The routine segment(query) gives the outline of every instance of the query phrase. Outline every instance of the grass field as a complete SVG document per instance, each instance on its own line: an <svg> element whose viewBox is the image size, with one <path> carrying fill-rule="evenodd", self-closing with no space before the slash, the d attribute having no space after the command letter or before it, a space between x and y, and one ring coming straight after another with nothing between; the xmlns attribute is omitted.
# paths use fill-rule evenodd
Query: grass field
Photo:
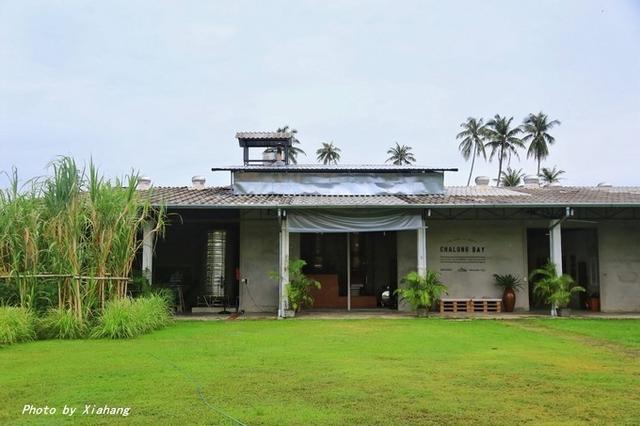
<svg viewBox="0 0 640 426"><path fill-rule="evenodd" d="M162 331L131 340L40 341L0 348L0 423L59 423L66 419L61 413L64 404L79 408L70 421L86 424L114 423L143 424L233 424L220 411L249 424L447 424L582 423L591 422L625 424L640 424L640 321L548 319L501 321L454 321L438 319L381 319L373 320L318 320L179 322ZM80 414L85 404L131 407L129 417ZM21 415L24 405L57 407L55 415Z"/></svg>

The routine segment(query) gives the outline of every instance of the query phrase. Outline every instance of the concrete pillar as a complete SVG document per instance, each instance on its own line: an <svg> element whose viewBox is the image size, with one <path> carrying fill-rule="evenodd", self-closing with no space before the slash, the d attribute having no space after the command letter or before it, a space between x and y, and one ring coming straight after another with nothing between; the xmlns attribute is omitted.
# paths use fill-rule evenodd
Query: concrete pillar
<svg viewBox="0 0 640 426"><path fill-rule="evenodd" d="M555 264L558 276L563 274L562 265L562 252L561 229L561 220L552 220L550 226L549 231L550 253L550 261Z"/></svg>
<svg viewBox="0 0 640 426"><path fill-rule="evenodd" d="M286 211L281 211L280 216L279 252L279 273L280 277L279 290L279 301L278 318L286 318L286 312L289 308L288 303L286 285L289 281L289 254L290 250L289 243L289 233L286 215Z"/></svg>
<svg viewBox="0 0 640 426"><path fill-rule="evenodd" d="M153 257L154 235L153 231L154 225L150 222L145 222L143 225L143 233L142 256L142 270L143 276L147 279L150 284L152 284L153 270Z"/></svg>
<svg viewBox="0 0 640 426"><path fill-rule="evenodd" d="M423 216L422 218L422 223L421 228L417 230L417 272L421 275L425 275L427 270L427 258L426 229L426 225Z"/></svg>

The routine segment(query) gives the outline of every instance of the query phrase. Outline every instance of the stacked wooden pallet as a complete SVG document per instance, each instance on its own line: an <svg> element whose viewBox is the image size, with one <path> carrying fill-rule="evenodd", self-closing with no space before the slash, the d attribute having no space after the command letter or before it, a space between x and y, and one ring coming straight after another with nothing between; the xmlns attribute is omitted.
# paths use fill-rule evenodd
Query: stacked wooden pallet
<svg viewBox="0 0 640 426"><path fill-rule="evenodd" d="M440 313L447 313L471 312L478 313L498 313L502 311L502 299L494 299L484 298L480 299L458 298L444 298L440 300Z"/></svg>
<svg viewBox="0 0 640 426"><path fill-rule="evenodd" d="M450 298L446 299L440 299L440 312L442 313L449 312L453 313L462 312L469 312L470 305L469 304L470 299L457 299Z"/></svg>

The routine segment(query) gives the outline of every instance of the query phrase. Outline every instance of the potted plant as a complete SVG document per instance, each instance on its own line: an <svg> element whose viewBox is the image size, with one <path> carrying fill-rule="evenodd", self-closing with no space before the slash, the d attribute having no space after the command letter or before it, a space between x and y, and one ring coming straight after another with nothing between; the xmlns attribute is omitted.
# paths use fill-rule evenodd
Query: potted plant
<svg viewBox="0 0 640 426"><path fill-rule="evenodd" d="M575 285L573 278L568 275L558 275L555 263L549 262L546 265L533 271L530 276L530 280L535 283L534 292L536 295L543 298L545 302L551 305L551 316L555 316L562 315L558 311L567 306L573 293L586 291L583 287Z"/></svg>
<svg viewBox="0 0 640 426"><path fill-rule="evenodd" d="M416 312L416 316L426 316L428 311L432 306L434 302L440 298L444 294L446 294L447 288L440 280L438 273L427 270L424 276L416 272L409 272L401 281L402 287L395 290L394 294L397 294L411 306Z"/></svg>
<svg viewBox="0 0 640 426"><path fill-rule="evenodd" d="M289 316L293 317L303 306L312 306L314 300L309 291L311 287L321 288L321 284L317 281L312 279L305 275L302 271L307 262L301 259L295 259L290 261L289 268L289 280L285 285L289 310L285 311L285 316ZM279 279L279 274L276 272L269 273L273 279Z"/></svg>
<svg viewBox="0 0 640 426"><path fill-rule="evenodd" d="M503 289L502 301L505 312L513 312L516 301L516 291L519 291L523 286L521 278L511 274L494 274L495 285Z"/></svg>
<svg viewBox="0 0 640 426"><path fill-rule="evenodd" d="M595 312L599 312L600 310L600 296L598 292L594 292L589 295L589 296L587 300L587 307L590 311Z"/></svg>

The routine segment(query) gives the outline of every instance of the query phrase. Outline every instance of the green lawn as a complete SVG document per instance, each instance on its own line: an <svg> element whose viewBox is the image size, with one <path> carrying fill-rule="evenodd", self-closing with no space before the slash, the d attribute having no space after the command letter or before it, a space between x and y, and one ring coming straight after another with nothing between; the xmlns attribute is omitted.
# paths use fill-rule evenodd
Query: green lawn
<svg viewBox="0 0 640 426"><path fill-rule="evenodd" d="M178 424L233 424L216 410L221 410L247 424L370 424L559 423L640 423L640 320L575 320L453 321L438 319L380 319L376 320L319 320L179 322L164 330L133 340L42 341L0 348L0 423L60 423L64 418L60 413L65 404L82 409L85 404L132 407L128 418L75 415L72 420L79 423ZM59 408L54 416L29 416L20 414L25 404Z"/></svg>

